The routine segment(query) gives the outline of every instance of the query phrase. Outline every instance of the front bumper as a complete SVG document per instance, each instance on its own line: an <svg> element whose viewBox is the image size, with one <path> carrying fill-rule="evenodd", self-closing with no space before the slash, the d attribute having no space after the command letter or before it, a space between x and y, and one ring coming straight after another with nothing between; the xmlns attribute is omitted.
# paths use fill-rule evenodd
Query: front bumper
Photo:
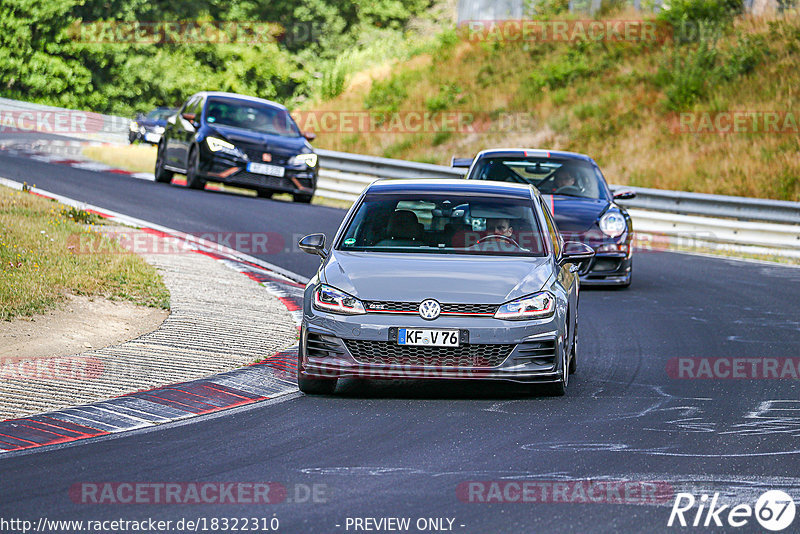
<svg viewBox="0 0 800 534"><path fill-rule="evenodd" d="M631 274L632 258L630 254L620 253L596 253L595 257L583 268L579 272L581 284L588 286L622 286L630 284L631 278Z"/></svg>
<svg viewBox="0 0 800 534"><path fill-rule="evenodd" d="M278 165L284 168L284 177L279 177L253 173L247 171L247 161L234 158L214 153L207 152L201 163L200 170L203 179L226 184L266 191L291 193L296 194L313 195L316 188L317 176L317 168L309 169L299 165L295 167Z"/></svg>
<svg viewBox="0 0 800 534"><path fill-rule="evenodd" d="M341 316L312 310L312 315L305 314L301 330L299 372L306 376L319 378L416 379L462 379L495 380L530 383L545 383L559 381L562 375L563 328L559 327L560 320L557 313L553 318L530 321L505 321L489 318L450 316L427 322L418 316L368 313L356 316ZM397 328L458 329L461 333L461 348L409 347L397 344L396 332Z"/></svg>
<svg viewBox="0 0 800 534"><path fill-rule="evenodd" d="M158 145L162 137L162 133L157 132L151 129L145 127L141 127L136 130L129 131L129 140L131 144L137 141L144 142L149 144Z"/></svg>

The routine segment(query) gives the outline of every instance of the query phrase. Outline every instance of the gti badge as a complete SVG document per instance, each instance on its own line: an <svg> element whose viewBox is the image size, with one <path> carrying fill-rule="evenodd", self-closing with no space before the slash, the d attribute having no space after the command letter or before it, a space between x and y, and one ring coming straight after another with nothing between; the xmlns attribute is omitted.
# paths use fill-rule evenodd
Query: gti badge
<svg viewBox="0 0 800 534"><path fill-rule="evenodd" d="M422 318L427 320L431 320L435 319L439 316L441 311L439 303L435 300L431 299L427 299L420 304L419 309L419 313Z"/></svg>

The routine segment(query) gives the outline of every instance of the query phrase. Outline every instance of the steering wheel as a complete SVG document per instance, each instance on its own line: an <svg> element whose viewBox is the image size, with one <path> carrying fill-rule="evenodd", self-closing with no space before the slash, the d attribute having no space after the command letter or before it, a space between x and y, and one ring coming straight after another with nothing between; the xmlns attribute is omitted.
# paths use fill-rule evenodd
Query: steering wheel
<svg viewBox="0 0 800 534"><path fill-rule="evenodd" d="M579 195L583 192L578 186L572 185L568 185L559 188L552 194L568 194Z"/></svg>
<svg viewBox="0 0 800 534"><path fill-rule="evenodd" d="M484 237L480 239L476 242L476 245L479 244L488 239L501 239L511 243L518 248L522 248L513 238L503 235L497 234L493 234Z"/></svg>

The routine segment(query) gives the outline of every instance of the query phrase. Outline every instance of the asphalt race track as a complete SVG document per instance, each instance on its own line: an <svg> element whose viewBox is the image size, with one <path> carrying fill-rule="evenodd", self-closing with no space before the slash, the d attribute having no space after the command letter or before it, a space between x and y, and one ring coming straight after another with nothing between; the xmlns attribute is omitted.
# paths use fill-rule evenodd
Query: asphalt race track
<svg viewBox="0 0 800 534"><path fill-rule="evenodd" d="M747 370L767 358L791 358L796 372L800 342L800 269L666 252L641 252L635 257L633 286L628 290L584 290L581 297L579 363L566 397L550 398L517 386L466 383L346 382L333 397L290 396L280 403L257 404L179 423L0 457L0 516L27 519L137 520L146 519L278 518L280 532L356 532L352 518L411 518L411 532L435 530L433 521L416 530L418 519L449 518L454 532L666 532L674 497L679 492L719 496L719 504L751 504L766 490L783 490L797 497L800 482L800 393L798 377L782 379L676 378L682 358L746 358ZM200 191L14 157L0 152L0 176L34 184L47 190L186 232L277 232L288 242L283 252L258 257L309 277L319 261L291 246L290 238L319 230L331 237L344 214L342 210ZM286 500L273 504L86 504L75 498L73 485L86 482L277 482L287 489ZM551 494L541 502L471 502L463 489L469 481L500 482L567 483L570 503ZM573 492L586 481L629 482L634 487L659 487L661 492L652 500L635 495L623 502L613 493L589 502ZM762 532L753 516L743 528L723 527L715 531ZM317 487L317 498L309 497L307 489ZM685 517L694 521L696 506ZM688 531L709 531L701 525Z"/></svg>

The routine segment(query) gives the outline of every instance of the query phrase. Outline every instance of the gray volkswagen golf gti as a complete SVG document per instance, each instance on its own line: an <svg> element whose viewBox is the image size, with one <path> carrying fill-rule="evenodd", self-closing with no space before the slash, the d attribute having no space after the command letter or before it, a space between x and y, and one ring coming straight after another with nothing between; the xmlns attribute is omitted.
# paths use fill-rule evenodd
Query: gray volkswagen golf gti
<svg viewBox="0 0 800 534"><path fill-rule="evenodd" d="M564 243L539 192L530 185L462 180L384 180L369 185L349 211L327 250L323 233L302 238L299 248L324 258L319 270L306 286L298 364L298 387L305 393L333 393L338 378L477 379L548 384L554 394L563 395L576 364L578 289L577 265L593 258L592 248L580 243Z"/></svg>

